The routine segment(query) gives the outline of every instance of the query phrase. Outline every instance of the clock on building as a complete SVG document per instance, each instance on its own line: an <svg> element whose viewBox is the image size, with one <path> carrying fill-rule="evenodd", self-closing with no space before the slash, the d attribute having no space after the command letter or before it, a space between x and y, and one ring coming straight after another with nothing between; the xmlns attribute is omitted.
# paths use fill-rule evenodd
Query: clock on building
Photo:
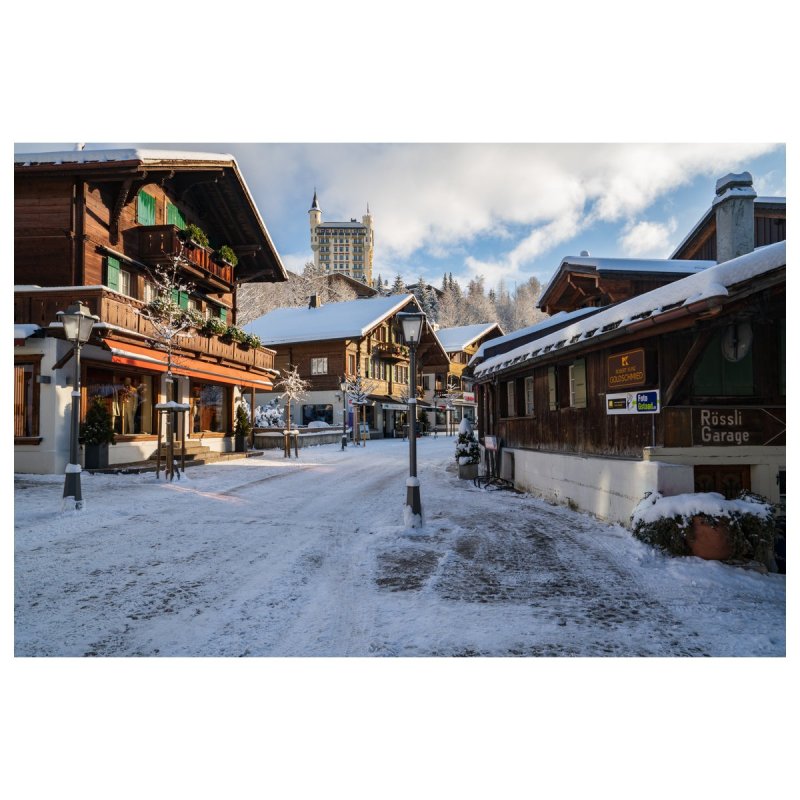
<svg viewBox="0 0 800 800"><path fill-rule="evenodd" d="M728 326L723 333L721 345L724 358L730 362L737 362L746 357L750 350L752 343L753 336L751 326L749 322L737 322Z"/></svg>

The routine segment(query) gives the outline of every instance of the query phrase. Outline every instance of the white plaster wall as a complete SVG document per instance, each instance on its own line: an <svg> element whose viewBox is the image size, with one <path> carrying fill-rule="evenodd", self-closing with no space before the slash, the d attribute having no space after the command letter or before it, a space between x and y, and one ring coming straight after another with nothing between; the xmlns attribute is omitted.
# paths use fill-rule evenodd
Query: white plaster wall
<svg viewBox="0 0 800 800"><path fill-rule="evenodd" d="M533 451L507 449L503 452L513 452L515 464L515 487L561 504L570 505L608 521L627 525L633 509L647 492L658 491L666 495L670 495L694 491L693 467L659 462L581 456Z"/></svg>

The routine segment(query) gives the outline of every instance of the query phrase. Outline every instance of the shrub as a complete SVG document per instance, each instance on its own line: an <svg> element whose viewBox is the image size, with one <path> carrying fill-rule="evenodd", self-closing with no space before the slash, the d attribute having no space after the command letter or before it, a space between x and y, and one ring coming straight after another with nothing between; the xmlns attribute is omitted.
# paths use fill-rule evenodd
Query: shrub
<svg viewBox="0 0 800 800"><path fill-rule="evenodd" d="M231 325L227 327L224 335L228 337L233 341L240 343L244 343L246 340L247 334L241 329L235 326Z"/></svg>
<svg viewBox="0 0 800 800"><path fill-rule="evenodd" d="M184 231L184 236L186 240L190 240L203 247L207 247L209 243L206 233L198 226L190 223Z"/></svg>
<svg viewBox="0 0 800 800"><path fill-rule="evenodd" d="M261 346L262 342L260 338L256 335L250 334L246 334L244 342L251 347L256 348Z"/></svg>
<svg viewBox="0 0 800 800"><path fill-rule="evenodd" d="M696 515L715 526L726 524L732 549L731 560L754 560L769 566L773 565L775 540L778 530L777 510L764 497L743 491L735 500L726 500L722 495L715 493L688 494L665 497L656 492L647 494L637 506L631 518L632 533L638 539L673 555L690 555L691 551L687 537Z"/></svg>
<svg viewBox="0 0 800 800"><path fill-rule="evenodd" d="M85 445L115 444L115 433L113 427L113 420L106 403L101 396L94 396L86 415L85 422L81 425L80 436Z"/></svg>
<svg viewBox="0 0 800 800"><path fill-rule="evenodd" d="M204 333L216 335L224 335L228 328L227 323L220 318L212 316L206 319L203 325L202 330Z"/></svg>
<svg viewBox="0 0 800 800"><path fill-rule="evenodd" d="M251 432L252 427L245 404L241 402L237 407L234 432L235 436L246 436Z"/></svg>

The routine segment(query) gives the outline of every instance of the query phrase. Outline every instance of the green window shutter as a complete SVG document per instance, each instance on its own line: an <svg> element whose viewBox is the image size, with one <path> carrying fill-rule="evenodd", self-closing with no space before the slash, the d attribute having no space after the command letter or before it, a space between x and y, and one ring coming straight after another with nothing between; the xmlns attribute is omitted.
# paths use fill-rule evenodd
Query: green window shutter
<svg viewBox="0 0 800 800"><path fill-rule="evenodd" d="M171 300L174 304L179 305L180 301L179 292L177 289L172 289L171 292Z"/></svg>
<svg viewBox="0 0 800 800"><path fill-rule="evenodd" d="M143 191L139 191L137 198L137 222L142 225L156 225L156 200L154 196L150 195Z"/></svg>
<svg viewBox="0 0 800 800"><path fill-rule="evenodd" d="M227 321L227 309L225 308L220 308L219 314L219 318L223 321Z"/></svg>
<svg viewBox="0 0 800 800"><path fill-rule="evenodd" d="M187 310L188 308L188 303L189 297L188 293L184 292L178 292L178 304L182 309Z"/></svg>
<svg viewBox="0 0 800 800"><path fill-rule="evenodd" d="M111 290L119 291L120 277L120 263L118 259L108 256L106 260L106 279L105 283Z"/></svg>
<svg viewBox="0 0 800 800"><path fill-rule="evenodd" d="M167 205L167 224L174 225L181 230L183 230L188 226L183 215L179 208L173 204L168 202Z"/></svg>

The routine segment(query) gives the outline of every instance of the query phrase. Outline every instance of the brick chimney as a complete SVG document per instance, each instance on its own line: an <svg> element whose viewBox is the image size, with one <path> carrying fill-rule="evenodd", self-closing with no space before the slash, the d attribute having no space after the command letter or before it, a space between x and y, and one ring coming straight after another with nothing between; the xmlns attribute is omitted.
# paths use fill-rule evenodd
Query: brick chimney
<svg viewBox="0 0 800 800"><path fill-rule="evenodd" d="M322 300L320 295L315 293L315 294L310 295L308 307L309 309L318 308L322 306Z"/></svg>
<svg viewBox="0 0 800 800"><path fill-rule="evenodd" d="M716 184L716 196L712 204L716 217L716 239L718 264L750 252L754 249L754 200L757 194L754 190L752 176L748 171L740 174L731 173L719 179Z"/></svg>

